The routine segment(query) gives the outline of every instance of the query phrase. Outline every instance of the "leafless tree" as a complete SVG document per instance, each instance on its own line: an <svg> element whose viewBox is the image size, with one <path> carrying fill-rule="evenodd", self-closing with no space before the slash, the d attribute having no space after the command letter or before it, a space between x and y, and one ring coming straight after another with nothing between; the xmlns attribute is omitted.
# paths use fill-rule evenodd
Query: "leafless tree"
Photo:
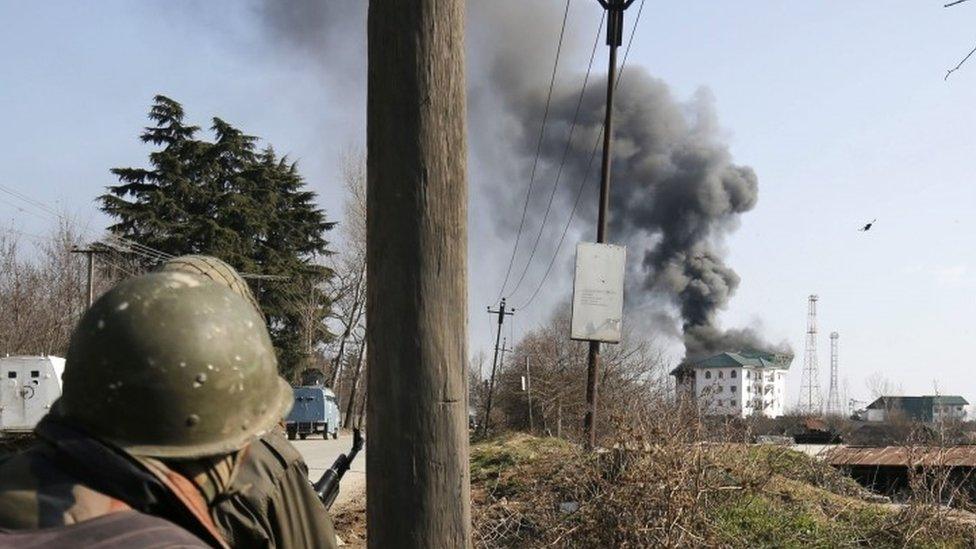
<svg viewBox="0 0 976 549"><path fill-rule="evenodd" d="M32 245L24 242L24 233L11 231L0 233L0 311L0 352L7 354L44 354L65 355L73 327L86 309L87 287L87 270L84 257L71 251L84 244L83 232L74 221L65 219L47 235L37 237ZM98 254L95 293L99 295L115 284L118 280L134 271L132 263L116 253L107 250L105 254Z"/></svg>
<svg viewBox="0 0 976 549"><path fill-rule="evenodd" d="M346 195L344 207L344 217L340 227L344 242L342 251L336 255L332 268L335 274L333 278L331 292L334 305L334 321L338 323L339 336L336 342L329 385L335 389L340 382L347 347L351 339L362 341L365 321L366 273L366 182L365 156L361 151L345 154L341 161L341 176ZM357 368L357 373L351 381L354 386L358 384L360 368L358 359L354 364Z"/></svg>
<svg viewBox="0 0 976 549"><path fill-rule="evenodd" d="M582 437L582 425L579 421L585 410L585 388L581 380L585 379L587 359L587 344L569 339L571 311L567 303L556 309L547 323L530 332L518 343L500 371L496 385L498 407L492 418L493 424L515 429L528 429L528 399L522 385L526 358L530 364L533 414L542 433L574 439ZM627 415L637 401L670 398L667 388L665 362L660 346L627 330L619 344L605 346L600 381L605 398L601 399L602 416L612 418Z"/></svg>
<svg viewBox="0 0 976 549"><path fill-rule="evenodd" d="M872 397L875 399L885 396L901 395L902 390L901 386L892 382L879 372L874 372L865 379L865 385Z"/></svg>

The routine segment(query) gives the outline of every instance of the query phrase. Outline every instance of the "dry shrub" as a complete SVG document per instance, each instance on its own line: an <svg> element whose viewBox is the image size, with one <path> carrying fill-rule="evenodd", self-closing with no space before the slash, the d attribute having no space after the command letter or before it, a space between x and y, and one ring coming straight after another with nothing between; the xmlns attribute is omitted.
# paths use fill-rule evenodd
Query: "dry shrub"
<svg viewBox="0 0 976 549"><path fill-rule="evenodd" d="M624 547L710 545L718 543L707 526L709 504L727 499L728 493L744 489L742 482L716 463L711 446L698 443L700 425L692 411L675 405L666 413L659 409L649 416L637 409L627 422L615 421L614 440L605 451L589 453L557 439L534 439L521 435L506 437L473 448L472 479L474 486L476 544L483 547L538 547L545 546ZM757 478L747 482L762 482Z"/></svg>
<svg viewBox="0 0 976 549"><path fill-rule="evenodd" d="M853 481L826 464L782 446L742 444L740 432L731 440L715 440L716 430L704 426L693 406L658 401L646 406L636 406L624 417L611 420L603 450L592 454L559 439L509 435L473 446L472 451L475 544L480 547L834 547L971 546L976 530L957 515L935 514L936 507L883 504Z"/></svg>

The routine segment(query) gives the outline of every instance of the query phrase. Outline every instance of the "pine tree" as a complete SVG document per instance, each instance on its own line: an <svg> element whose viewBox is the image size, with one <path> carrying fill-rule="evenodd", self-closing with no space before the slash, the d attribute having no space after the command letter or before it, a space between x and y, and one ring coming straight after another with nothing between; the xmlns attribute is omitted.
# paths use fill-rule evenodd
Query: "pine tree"
<svg viewBox="0 0 976 549"><path fill-rule="evenodd" d="M315 204L316 194L308 189L295 163L277 155L271 146L258 150L258 140L219 118L212 119L213 142L198 139L199 127L185 124L183 106L167 97L157 96L148 116L154 125L145 128L140 139L159 148L149 155L150 168L117 168L110 171L121 181L100 198L102 210L117 220L108 229L114 234L174 256L195 253L217 256L243 272L274 276L270 279L259 280L250 284L266 316L282 371L287 377L313 363L323 344L331 337L323 322L332 308L323 287L332 273L316 261L330 253L324 234L335 226ZM148 268L154 260L147 258Z"/></svg>

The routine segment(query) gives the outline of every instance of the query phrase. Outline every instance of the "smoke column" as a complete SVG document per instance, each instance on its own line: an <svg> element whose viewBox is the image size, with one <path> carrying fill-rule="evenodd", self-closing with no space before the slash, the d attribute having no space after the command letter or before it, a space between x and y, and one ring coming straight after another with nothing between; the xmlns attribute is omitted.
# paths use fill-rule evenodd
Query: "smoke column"
<svg viewBox="0 0 976 549"><path fill-rule="evenodd" d="M678 326L689 358L720 351L746 349L788 351L768 343L751 329L720 330L716 315L727 306L741 279L725 262L724 239L738 227L740 216L754 208L758 199L758 178L750 167L736 164L722 138L711 94L703 88L688 101L676 101L665 82L653 77L631 60L626 69L615 99L615 122L611 193L610 241L628 245L628 321L639 316L672 334ZM542 120L553 53L562 13L561 7L545 1L488 0L468 3L469 126L473 180L482 182L474 197L494 202L494 208L511 214L491 217L504 246L482 252L487 256L508 258L521 207ZM269 40L277 46L306 56L330 82L346 86L347 95L365 96L365 2L262 1L254 7ZM594 73L585 91L577 125L536 262L547 264L582 180L586 182L574 225L585 232L569 235L563 246L572 247L577 238L594 240L600 158L590 165L590 158L602 128L606 81L604 75L606 54L601 35ZM579 10L574 3L549 115L548 130L542 143L540 165L523 238L532 243L552 188L577 105L582 77L578 69L588 58L599 15L598 9ZM515 272L523 266L528 245L520 249ZM531 287L542 273L533 269L526 281ZM676 312L662 325L662 309Z"/></svg>
<svg viewBox="0 0 976 549"><path fill-rule="evenodd" d="M628 311L636 311L669 302L676 308L687 356L693 358L719 351L748 349L785 351L767 343L755 331L744 329L724 331L718 327L717 314L726 307L740 282L739 276L724 262L723 239L737 228L740 216L754 208L758 199L758 180L752 168L735 163L721 136L711 93L702 89L686 102L676 100L664 82L649 75L642 67L628 64L615 98L615 120L611 192L610 242L628 244ZM488 83L511 121L499 141L511 144L509 152L521 158L520 166L531 164L545 106L545 88L552 63L532 63L533 58L510 53L542 46L532 42L550 34L525 32L513 11L500 6L480 11L497 19L496 28L510 28L491 61ZM588 232L583 237L592 241L595 224L600 158L590 166L592 151L602 128L606 78L590 78L556 198L554 226L562 223L572 205L581 177L587 180L577 217ZM549 111L548 127L542 150L544 170L538 194L546 198L551 190L576 109L582 74L559 79ZM596 62L606 63L602 39ZM531 204L533 213L545 206L536 199ZM574 32L575 37L593 36L589 32Z"/></svg>

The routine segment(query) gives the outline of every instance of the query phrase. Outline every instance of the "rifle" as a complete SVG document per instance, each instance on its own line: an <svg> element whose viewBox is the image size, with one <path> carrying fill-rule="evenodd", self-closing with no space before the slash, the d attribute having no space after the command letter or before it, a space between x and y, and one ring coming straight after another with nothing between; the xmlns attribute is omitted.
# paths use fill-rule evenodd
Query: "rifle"
<svg viewBox="0 0 976 549"><path fill-rule="evenodd" d="M325 471L320 479L313 486L318 496L328 510L330 509L336 498L339 492L339 484L342 478L349 469L352 462L363 446L364 442L360 429L356 428L353 432L353 443L352 448L348 454L341 454L336 460L330 468Z"/></svg>

